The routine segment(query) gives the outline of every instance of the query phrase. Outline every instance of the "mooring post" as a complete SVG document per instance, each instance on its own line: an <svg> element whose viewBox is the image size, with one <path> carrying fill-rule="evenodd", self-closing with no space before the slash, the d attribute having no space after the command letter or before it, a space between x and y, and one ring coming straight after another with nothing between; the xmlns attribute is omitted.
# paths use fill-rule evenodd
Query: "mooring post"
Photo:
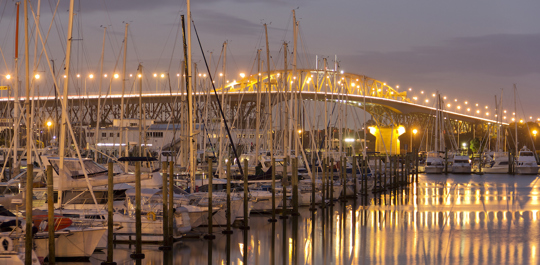
<svg viewBox="0 0 540 265"><path fill-rule="evenodd" d="M162 190L163 224L162 226L163 230L163 245L158 248L161 250L169 250L170 248L168 238L169 240L169 236L168 217L168 185L167 187L168 179L168 167L167 162L162 162Z"/></svg>
<svg viewBox="0 0 540 265"><path fill-rule="evenodd" d="M445 163L444 167L445 165L444 171L445 169L445 174L448 174L448 149L449 148L445 147Z"/></svg>
<svg viewBox="0 0 540 265"><path fill-rule="evenodd" d="M341 159L340 164L341 162L340 170L341 178L343 189L342 193L343 197L341 199L342 202L346 202L347 200L347 195L346 188L347 190L346 181L346 158L342 156Z"/></svg>
<svg viewBox="0 0 540 265"><path fill-rule="evenodd" d="M352 159L352 169L354 185L354 191L353 198L356 198L358 193L357 186L357 180L358 182L357 173L357 156L353 156Z"/></svg>
<svg viewBox="0 0 540 265"><path fill-rule="evenodd" d="M295 216L299 216L298 205L298 195L299 197L298 190L298 159L299 158L295 157L292 160L292 192L293 206L293 210L291 215Z"/></svg>
<svg viewBox="0 0 540 265"><path fill-rule="evenodd" d="M172 248L174 241L174 217L174 162L170 160L169 164L168 185L169 192L168 193L169 204L168 202L168 228L169 234L168 243Z"/></svg>
<svg viewBox="0 0 540 265"><path fill-rule="evenodd" d="M226 212L227 226L226 230L222 231L222 234L226 234L229 235L233 233L232 229L231 228L231 181L231 162L227 160L226 168L226 172L227 182L226 187L227 199ZM220 173L222 169L220 167Z"/></svg>
<svg viewBox="0 0 540 265"><path fill-rule="evenodd" d="M210 158L209 157L207 161L208 165L208 234L204 236L204 239L211 240L215 239L215 235L213 233L213 214L212 216L213 209L212 211L213 205L213 199L212 195L213 189L213 182L212 163L212 159ZM247 168L246 166L246 170L247 172Z"/></svg>
<svg viewBox="0 0 540 265"><path fill-rule="evenodd" d="M322 168L322 188L321 190L322 194L322 198L321 207L324 208L325 208L326 202L326 197L327 199L326 193L327 189L326 191L326 159L324 158L323 157L321 166Z"/></svg>
<svg viewBox="0 0 540 265"><path fill-rule="evenodd" d="M51 265L55 264L55 250L54 221L54 202L53 179L53 169L51 165L46 166L47 182L47 192L48 214L48 239L49 253L48 260ZM112 249L110 254L108 250L107 254L108 262L109 260L109 254L112 262ZM109 214L109 219L112 219L112 214ZM109 201L112 196L109 195ZM109 188L110 191L113 188ZM109 233L112 234L112 231ZM112 236L109 237L112 239Z"/></svg>
<svg viewBox="0 0 540 265"><path fill-rule="evenodd" d="M282 203L282 213L280 217L278 218L282 219L286 219L288 218L287 213L287 197L286 192L287 194L288 176L287 165L288 161L288 157L285 157L283 163L282 183L282 194L283 198Z"/></svg>
<svg viewBox="0 0 540 265"><path fill-rule="evenodd" d="M419 168L419 164L418 149L416 149L415 152L415 168L416 166L415 173L415 182L418 183Z"/></svg>
<svg viewBox="0 0 540 265"><path fill-rule="evenodd" d="M512 169L513 162L512 159L512 153L510 152L508 152L508 172L509 174L513 174Z"/></svg>
<svg viewBox="0 0 540 265"><path fill-rule="evenodd" d="M313 211L317 210L316 209L315 194L316 189L315 182L316 174L317 168L315 164L315 158L312 157L311 162L311 169L312 167L311 174L312 172L311 179L312 184L311 187L311 206L310 210Z"/></svg>
<svg viewBox="0 0 540 265"><path fill-rule="evenodd" d="M275 179L276 175L275 164L275 158L272 157L271 163L272 169L272 173L271 171L272 177L272 215L271 219L268 219L269 222L276 222L277 220L275 215L276 211L276 205L275 201L276 197L275 190Z"/></svg>
<svg viewBox="0 0 540 265"><path fill-rule="evenodd" d="M333 206L334 204L334 164L335 166L335 162L332 157L330 160L330 186L330 205Z"/></svg>
<svg viewBox="0 0 540 265"><path fill-rule="evenodd" d="M141 218L141 172L140 170L141 162L137 161L135 165L135 179L136 207L135 211L136 225L136 248L135 252L130 255L131 258L136 260L143 259L146 255L142 253L142 238L141 223L142 225Z"/></svg>
<svg viewBox="0 0 540 265"><path fill-rule="evenodd" d="M243 221L244 225L243 225L242 229L246 230L250 230L249 223L249 219L248 214L249 216L248 197L248 161L246 158L244 161L244 217Z"/></svg>
<svg viewBox="0 0 540 265"><path fill-rule="evenodd" d="M33 241L33 235L32 231L33 223L32 217L33 199L33 164L27 164L26 181L26 205L25 209L26 213L26 227L25 250L25 258L26 264L31 264L32 257ZM29 157L32 154L28 154ZM48 225L52 225L55 223L50 224Z"/></svg>

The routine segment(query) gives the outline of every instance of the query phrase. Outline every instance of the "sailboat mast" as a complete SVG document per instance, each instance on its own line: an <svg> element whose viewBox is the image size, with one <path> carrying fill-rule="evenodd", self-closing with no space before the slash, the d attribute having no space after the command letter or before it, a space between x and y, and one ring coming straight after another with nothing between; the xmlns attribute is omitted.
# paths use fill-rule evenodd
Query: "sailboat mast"
<svg viewBox="0 0 540 265"><path fill-rule="evenodd" d="M15 47L15 58L14 87L13 91L14 103L14 110L13 133L13 168L14 166L13 176L18 175L20 171L19 169L20 167L18 161L19 136L20 118L20 113L19 90L18 65L18 49L19 27L19 12L20 2L16 2L16 24Z"/></svg>
<svg viewBox="0 0 540 265"><path fill-rule="evenodd" d="M298 85L299 79L297 76L297 43L298 27L298 23L296 19L295 10L292 10L293 14L293 33L294 37L293 48L293 69L291 81L291 93L294 87L294 91L291 95L291 103L293 107L291 109L293 113L292 117L294 124L294 131L290 140L294 141L295 157L298 157L300 152L299 149L299 144L296 138L300 136L298 132L299 115L298 110L298 93L299 87Z"/></svg>
<svg viewBox="0 0 540 265"><path fill-rule="evenodd" d="M256 113L256 122L255 143L255 158L253 161L256 165L258 161L259 150L260 146L259 147L260 141L259 142L260 126L260 118L261 96L261 74L260 76L261 66L260 57L261 49L258 49L257 52L257 92Z"/></svg>
<svg viewBox="0 0 540 265"><path fill-rule="evenodd" d="M70 0L69 17L67 37L66 53L65 66L65 72L66 78L64 82L64 86L62 102L62 118L60 135L59 152L60 161L59 162L59 173L62 174L64 168L65 149L66 141L66 132L68 115L67 111L68 97L68 87L70 76L70 65L72 42L73 18L74 0ZM62 175L59 177L58 206L59 208L62 203L62 193L61 189L63 188L62 183L63 185Z"/></svg>
<svg viewBox="0 0 540 265"><path fill-rule="evenodd" d="M26 96L25 100L26 116L26 149L27 165L32 164L31 148L32 144L31 121L30 98L30 83L29 60L29 51L28 20L28 0L24 0L24 27L25 35L24 39L25 45L25 84Z"/></svg>
<svg viewBox="0 0 540 265"><path fill-rule="evenodd" d="M94 134L95 138L94 144L96 149L96 154L94 158L94 159L97 163L97 147L99 137L98 136L100 126L100 121L101 115L100 117L101 99L102 87L103 75L104 53L106 34L107 29L108 28L104 27L103 38L102 49L100 63L100 67L99 88L98 97L97 114L96 121L95 136Z"/></svg>
<svg viewBox="0 0 540 265"><path fill-rule="evenodd" d="M273 135L272 131L273 125L272 114L271 93L271 89L270 58L269 45L268 36L267 25L266 23L264 24L265 30L266 43L267 65L267 96L268 112L267 112L269 116L268 119L268 124L269 124L268 128L269 133L268 138L269 138L268 143L268 148L270 152L271 156L272 159L273 157Z"/></svg>
<svg viewBox="0 0 540 265"><path fill-rule="evenodd" d="M433 150L437 152L440 150L439 147L439 100L437 96L436 107L436 115L435 120L436 118L435 127L435 132L434 136L435 140L435 150Z"/></svg>
<svg viewBox="0 0 540 265"><path fill-rule="evenodd" d="M138 147L137 145L138 151L138 155L139 157L143 156L142 151L142 144L141 146L142 140L142 124L143 120L142 101L142 70L143 68L141 64L139 64L138 69L139 89L139 112L138 133Z"/></svg>
<svg viewBox="0 0 540 265"><path fill-rule="evenodd" d="M518 145L517 127L518 119L517 111L516 94L517 88L515 84L514 85L514 106L515 120L514 124L515 122L515 154L513 155L517 155L519 150Z"/></svg>
<svg viewBox="0 0 540 265"><path fill-rule="evenodd" d="M223 163L224 148L224 144L225 138L223 133L224 127L225 117L221 120L220 124L219 141L219 158L218 162L219 178L224 178ZM225 84L226 76L226 58L227 42L223 42L223 59L222 72L223 70L222 79L222 87L225 88L226 82ZM222 93L221 97L221 101L224 102L225 91L224 90L220 93Z"/></svg>
<svg viewBox="0 0 540 265"><path fill-rule="evenodd" d="M366 97L368 93L367 86L366 77L364 74L363 79L364 96L363 98L364 118L364 123L363 127L364 133L364 141L362 154L364 159L366 159L367 155L367 116L366 111L367 113L366 101Z"/></svg>
<svg viewBox="0 0 540 265"><path fill-rule="evenodd" d="M118 154L120 158L122 155L123 133L124 113L124 96L125 92L126 74L126 65L127 49L127 45L128 23L126 23L125 27L124 44L124 48L123 46L124 52L123 64L122 83L121 103L120 106L120 114L119 135L120 133L119 140L119 147ZM127 173L127 162L125 162L125 169L124 169ZM126 139L126 149L127 147L128 139ZM128 156L127 152L123 155Z"/></svg>
<svg viewBox="0 0 540 265"><path fill-rule="evenodd" d="M192 70L191 31L191 9L190 0L187 0L187 28L186 26L187 34L187 66L188 74L186 77L188 85L187 89L188 105L188 120L189 125L188 130L189 157L189 171L191 180L192 188L195 187L195 159L194 161L195 152L193 142L191 137L193 136L193 109L192 80L191 82L192 74Z"/></svg>
<svg viewBox="0 0 540 265"><path fill-rule="evenodd" d="M287 69L287 57L288 51L286 42L283 43L284 51L284 72L283 77L284 83L285 105L285 113L286 121L284 134L283 141L283 154L286 156L290 156L289 131L290 129L289 118L289 112L290 108L287 107L288 102L287 101L288 83L287 76L288 78Z"/></svg>

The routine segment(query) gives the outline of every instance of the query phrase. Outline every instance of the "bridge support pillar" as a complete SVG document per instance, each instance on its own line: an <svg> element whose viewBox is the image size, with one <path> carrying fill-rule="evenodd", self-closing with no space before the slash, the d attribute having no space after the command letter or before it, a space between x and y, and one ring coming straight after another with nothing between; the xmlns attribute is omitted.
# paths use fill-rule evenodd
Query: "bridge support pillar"
<svg viewBox="0 0 540 265"><path fill-rule="evenodd" d="M400 154L400 145L399 136L405 132L405 127L401 126L380 127L376 126L369 127L369 132L376 137L375 151L382 154L386 154L393 155Z"/></svg>

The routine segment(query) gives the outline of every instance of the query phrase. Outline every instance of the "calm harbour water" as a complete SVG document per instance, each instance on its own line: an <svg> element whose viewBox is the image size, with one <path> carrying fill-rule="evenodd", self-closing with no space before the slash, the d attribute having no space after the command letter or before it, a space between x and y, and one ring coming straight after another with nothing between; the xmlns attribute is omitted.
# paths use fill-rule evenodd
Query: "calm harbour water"
<svg viewBox="0 0 540 265"><path fill-rule="evenodd" d="M367 201L360 199L350 200L346 203L336 201L334 206L311 213L308 208L300 208L300 216L278 221L274 224L268 222L269 215L252 214L248 232L235 228L232 236L221 235L223 228L214 228L216 239L212 241L201 239L184 239L175 244L172 252L159 251L156 246L142 246L146 257L140 264L341 264L539 264L538 254L540 243L539 185L537 176L483 175L449 175L420 175L418 185L414 184L394 192L369 197ZM135 249L125 245L117 245L114 253L117 264L136 264L128 255ZM70 264L100 264L106 257L106 253L95 253L89 261ZM207 228L196 228L203 235Z"/></svg>

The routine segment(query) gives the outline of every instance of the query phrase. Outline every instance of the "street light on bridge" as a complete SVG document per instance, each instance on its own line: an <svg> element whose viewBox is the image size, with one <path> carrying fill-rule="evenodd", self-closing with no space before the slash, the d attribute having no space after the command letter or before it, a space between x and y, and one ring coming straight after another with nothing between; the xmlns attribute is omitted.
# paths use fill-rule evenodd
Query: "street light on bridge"
<svg viewBox="0 0 540 265"><path fill-rule="evenodd" d="M412 142L413 135L416 136L417 131L418 133L417 129L413 129L412 132L411 136L410 137L410 143L411 153L413 150L413 144L412 146L413 140Z"/></svg>

